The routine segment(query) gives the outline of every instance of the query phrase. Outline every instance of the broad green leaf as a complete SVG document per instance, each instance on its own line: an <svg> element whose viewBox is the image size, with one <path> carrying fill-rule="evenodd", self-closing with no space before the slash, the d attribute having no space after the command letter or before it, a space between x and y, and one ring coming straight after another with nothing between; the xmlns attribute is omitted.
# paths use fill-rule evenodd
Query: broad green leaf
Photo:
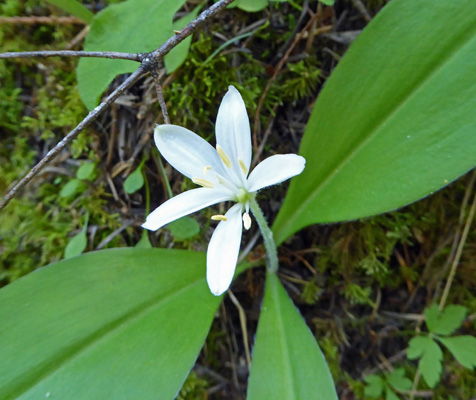
<svg viewBox="0 0 476 400"><path fill-rule="evenodd" d="M89 24L92 20L94 16L92 12L79 2L75 0L45 0L52 4L73 15L81 19Z"/></svg>
<svg viewBox="0 0 476 400"><path fill-rule="evenodd" d="M168 224L167 227L176 240L185 240L190 238L196 235L200 232L200 227L197 221L193 217L185 216Z"/></svg>
<svg viewBox="0 0 476 400"><path fill-rule="evenodd" d="M420 358L418 368L421 374L430 388L433 388L439 381L442 370L442 366L441 364L443 355L441 350L437 343L429 337L423 336L419 336L411 339L409 343L409 347L407 350L407 357L410 359Z"/></svg>
<svg viewBox="0 0 476 400"><path fill-rule="evenodd" d="M372 375L368 375L364 377L364 380L367 384L364 389L364 392L365 396L370 398L375 399L381 396L383 392L385 385L385 383L383 379L377 375L373 374Z"/></svg>
<svg viewBox="0 0 476 400"><path fill-rule="evenodd" d="M82 181L76 178L74 178L65 184L62 188L59 194L60 197L65 198L72 196L77 193L84 189L85 185Z"/></svg>
<svg viewBox="0 0 476 400"><path fill-rule="evenodd" d="M248 12L257 12L262 10L268 6L269 1L267 0L236 0L231 4L227 7L232 8L236 7Z"/></svg>
<svg viewBox="0 0 476 400"><path fill-rule="evenodd" d="M169 53L164 56L164 62L166 70L169 74L173 72L181 66L187 57L190 47L192 39L192 36L190 35L177 46ZM185 16L173 23L173 30L181 30L194 19L197 17L198 13L202 7L200 6L196 6L193 11L189 13Z"/></svg>
<svg viewBox="0 0 476 400"><path fill-rule="evenodd" d="M89 215L85 216L85 222L82 229L78 234L71 238L67 245L65 249L64 257L65 259L77 256L81 254L85 250L87 246L87 231Z"/></svg>
<svg viewBox="0 0 476 400"><path fill-rule="evenodd" d="M295 399L310 399L331 400L337 398L331 375L323 355L313 335L285 291L275 274L268 274L264 299L260 317L254 349L248 389L248 400L260 399L278 399L282 400Z"/></svg>
<svg viewBox="0 0 476 400"><path fill-rule="evenodd" d="M405 370L402 368L396 368L386 377L387 383L391 385L394 388L400 391L407 391L411 389L412 387L412 381L408 378L405 375Z"/></svg>
<svg viewBox="0 0 476 400"><path fill-rule="evenodd" d="M184 4L185 0L170 1L166 0L127 0L127 1L109 6L95 16L91 25L91 29L86 39L84 51L113 51L135 53L152 51L157 48L164 42L173 35L172 22L173 16ZM82 100L89 109L93 109L97 104L101 95L116 75L133 72L138 68L139 64L133 61L111 59L89 58L83 58L79 61L77 72L79 90Z"/></svg>
<svg viewBox="0 0 476 400"><path fill-rule="evenodd" d="M94 174L95 168L95 164L91 162L86 162L81 164L76 173L76 177L79 179L84 180L91 180Z"/></svg>
<svg viewBox="0 0 476 400"><path fill-rule="evenodd" d="M461 326L465 318L467 311L466 307L458 305L449 305L444 308L442 312L439 311L438 305L434 304L428 308L424 310L425 320L430 332L440 335L450 335Z"/></svg>
<svg viewBox="0 0 476 400"><path fill-rule="evenodd" d="M206 336L220 300L209 293L205 280L205 255L197 252L160 249L138 249L124 248L94 252L56 263L36 271L0 290L0 398L5 399L128 399L173 399L194 363Z"/></svg>
<svg viewBox="0 0 476 400"><path fill-rule="evenodd" d="M137 169L128 176L124 182L124 190L129 194L135 193L137 191L143 187L144 183L144 179L142 173L142 163Z"/></svg>
<svg viewBox="0 0 476 400"><path fill-rule="evenodd" d="M300 153L308 161L304 172L292 180L288 193L273 228L278 244L306 225L356 219L393 210L430 194L446 185L475 166L476 142L476 33L476 8L473 0L453 0L449 14L447 0L391 0L364 30L344 56L326 83L316 102L301 144Z"/></svg>
<svg viewBox="0 0 476 400"><path fill-rule="evenodd" d="M469 369L473 369L476 365L476 338L468 335L460 336L446 338L438 338L443 344L453 355L458 362L465 367Z"/></svg>

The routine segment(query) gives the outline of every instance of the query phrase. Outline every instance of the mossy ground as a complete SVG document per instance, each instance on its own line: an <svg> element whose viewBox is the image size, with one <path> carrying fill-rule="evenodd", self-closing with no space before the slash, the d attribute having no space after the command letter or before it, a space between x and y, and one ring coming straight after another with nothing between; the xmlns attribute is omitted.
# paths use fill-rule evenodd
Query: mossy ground
<svg viewBox="0 0 476 400"><path fill-rule="evenodd" d="M461 206L472 177L470 173L432 196L395 212L355 222L306 228L280 247L281 279L319 341L329 363L342 399L363 399L363 374L403 366L410 378L415 376L416 364L407 360L403 352L418 328L418 320L407 319L440 298L454 252L453 240L461 233L460 215L468 214ZM168 166L163 168L151 139L153 125L162 121L150 78L146 78L89 128L1 213L0 236L0 285L7 284L38 267L61 259L69 239L82 228L85 214L89 214L88 249L136 245L142 234L140 225L146 214L146 189L128 195L123 188L125 179L145 159L144 174L150 187L150 201L152 208L167 199L167 185L163 178L165 172L174 194L194 185ZM216 110L229 84L235 84L243 95L252 121L261 95L290 42L309 18L303 1L294 1L251 14L236 9L228 10L195 35L186 64L164 81L164 93L172 123L180 124L213 141ZM75 74L76 58L1 60L0 121L0 190L2 194L88 113L78 95ZM275 153L296 153L316 95L348 46L321 35L306 35L291 53L285 65L272 84L260 111L256 142L266 140L260 158ZM248 372L237 308L225 298L197 364L179 396L183 399L218 398L245 398ZM0 25L1 51L65 49L82 29L83 25ZM476 233L471 229L447 303L462 304L472 312L460 332L475 335L476 285ZM475 373L463 368L446 354L442 381L433 392L432 399L470 399L476 391ZM265 273L255 268L240 276L231 288L247 312L248 334L251 343L256 331ZM337 23L339 32L362 29L367 22L351 1L338 1L334 8L318 9L317 2L308 2L311 10L323 13L316 28ZM193 216L202 228L201 234L181 241L165 229L150 235L151 244L205 250L211 232L210 217L215 212L208 208ZM1 16L61 15L61 11L38 0L8 0L0 6ZM285 186L266 190L258 199L272 222L285 192ZM94 174L66 193L65 186L74 179L79 166L87 161L95 164ZM253 34L214 53L226 40L248 31L254 23ZM373 16L385 1L362 1ZM264 255L259 244L248 257L256 260ZM95 12L108 2L88 1ZM254 236L254 229L243 238L245 244Z"/></svg>

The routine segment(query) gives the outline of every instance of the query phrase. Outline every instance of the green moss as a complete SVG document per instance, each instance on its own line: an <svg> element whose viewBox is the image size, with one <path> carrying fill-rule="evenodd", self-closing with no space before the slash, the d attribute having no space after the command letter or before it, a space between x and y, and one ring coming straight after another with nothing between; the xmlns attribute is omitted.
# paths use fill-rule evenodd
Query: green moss
<svg viewBox="0 0 476 400"><path fill-rule="evenodd" d="M196 373L192 371L187 378L177 397L178 400L196 400L203 399L207 398L206 390L209 385L207 381L198 377Z"/></svg>
<svg viewBox="0 0 476 400"><path fill-rule="evenodd" d="M0 125L2 129L2 145L0 149L0 190L3 194L16 180L25 175L44 153L60 140L85 117L86 111L77 93L75 67L78 60L70 58L32 59L0 60L0 76L2 80L2 89L0 93ZM88 211L91 215L90 224L100 226L95 237L96 245L120 225L117 214L107 209L110 194L105 191L103 173L99 174L94 182L86 184L83 192L69 198L60 198L59 193L69 179L60 172L53 171L42 175L33 181L24 191L21 199L14 199L2 213L2 223L0 227L0 284L6 284L38 267L60 259L67 243L81 225L81 216ZM3 51L44 50L50 48L64 48L81 28L80 26L28 25L4 25L0 25L0 42ZM27 15L32 12L36 15L41 15L42 0L21 2L8 0L0 6L0 13L5 16ZM90 131L86 131L72 145L72 157L96 160L98 156L89 151L98 138ZM109 246L121 246L125 244L122 237L118 236L110 242ZM70 165L63 168L65 172L75 175L76 166Z"/></svg>

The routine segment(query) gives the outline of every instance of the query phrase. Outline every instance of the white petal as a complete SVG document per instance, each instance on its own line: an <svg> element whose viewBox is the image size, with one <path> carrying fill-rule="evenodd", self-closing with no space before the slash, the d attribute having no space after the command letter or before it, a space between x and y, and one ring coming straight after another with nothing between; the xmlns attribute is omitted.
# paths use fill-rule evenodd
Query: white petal
<svg viewBox="0 0 476 400"><path fill-rule="evenodd" d="M304 169L306 160L302 157L294 154L288 154L284 155L275 155L268 158L259 163L251 173L248 180L248 192L254 192L265 187L277 184L301 173Z"/></svg>
<svg viewBox="0 0 476 400"><path fill-rule="evenodd" d="M203 188L199 188L184 192L170 199L150 213L142 227L146 229L154 231L171 222L184 216L192 213L206 207L223 201L232 200L233 194L227 190L223 190Z"/></svg>
<svg viewBox="0 0 476 400"><path fill-rule="evenodd" d="M244 102L238 90L232 86L229 86L229 91L225 94L218 111L216 126L216 136L217 144L221 146L230 159L237 176L247 176L240 166L239 162L240 158L247 172L249 171L251 160L251 139L250 126L248 116Z"/></svg>
<svg viewBox="0 0 476 400"><path fill-rule="evenodd" d="M154 139L159 151L166 160L176 169L184 175L191 179L195 177L202 178L207 178L215 175L210 173L204 176L204 168L211 166L214 171L224 175L224 169L216 151L211 145L202 138L189 130L179 126L173 125L159 125L155 128L154 135Z"/></svg>
<svg viewBox="0 0 476 400"><path fill-rule="evenodd" d="M208 247L207 256L207 279L208 285L212 293L217 297L227 290L232 281L237 262L241 240L242 230L242 221L241 217L242 209L242 204L236 204L225 214L226 220L219 223L213 234Z"/></svg>

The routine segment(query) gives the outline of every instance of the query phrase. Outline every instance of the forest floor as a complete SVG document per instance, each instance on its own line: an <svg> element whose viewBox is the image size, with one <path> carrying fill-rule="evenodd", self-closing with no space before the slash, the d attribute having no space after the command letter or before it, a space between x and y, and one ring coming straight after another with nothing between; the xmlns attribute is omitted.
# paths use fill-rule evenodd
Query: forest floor
<svg viewBox="0 0 476 400"><path fill-rule="evenodd" d="M473 171L433 195L392 213L354 222L307 227L279 247L281 281L311 328L328 361L341 399L365 399L363 377L371 372L383 376L394 368L403 368L411 379L415 378L417 363L406 358L407 343L422 328L424 308L440 300L469 210L468 198L475 191ZM351 43L387 2L379 0L337 0L335 7L326 7L315 1L297 1L272 5L254 14L234 8L226 10L195 34L185 65L163 80L164 95L172 122L213 140L216 111L229 84L237 84L247 106L255 141L254 153L261 159L275 153L298 153L301 138L319 91ZM42 266L61 259L69 240L80 231L87 213L89 217L87 251L104 248L134 246L142 238L142 224L146 215L146 188L129 195L124 189L124 181L142 162L150 190L151 210L168 198L168 183L174 194L194 186L169 166L163 166L152 140L153 127L163 121L151 76L141 80L91 126L0 213L0 287ZM34 165L88 113L76 89L76 58L0 60L0 190L2 194ZM250 269L236 279L231 288L246 313L247 331L241 329L238 310L228 296L221 305L197 364L178 397L182 399L245 399L248 375L243 336L253 343L262 299L265 275L262 269ZM39 0L6 0L0 6L1 17L28 17L31 21L0 22L1 52L58 49L81 49L84 26L80 21L64 24L35 21L35 17L66 15L58 9ZM447 303L467 306L469 314L460 332L476 336L476 234L473 228L467 238ZM442 380L433 390L420 381L418 398L470 400L476 391L476 376L445 353ZM153 246L205 250L210 236L209 209L192 215L205 230L190 237L165 229L148 235ZM258 198L270 222L274 220L288 185L270 189ZM77 168L89 161L96 167L84 180L75 180ZM94 13L109 4L104 0L85 1ZM261 258L264 251L259 241L248 257ZM242 249L251 241L257 231L255 225L243 240ZM215 53L222 44L240 35L246 36ZM258 104L267 85L271 84L259 110ZM125 79L121 75L110 87L115 88ZM191 10L193 1L189 1L184 10Z"/></svg>

